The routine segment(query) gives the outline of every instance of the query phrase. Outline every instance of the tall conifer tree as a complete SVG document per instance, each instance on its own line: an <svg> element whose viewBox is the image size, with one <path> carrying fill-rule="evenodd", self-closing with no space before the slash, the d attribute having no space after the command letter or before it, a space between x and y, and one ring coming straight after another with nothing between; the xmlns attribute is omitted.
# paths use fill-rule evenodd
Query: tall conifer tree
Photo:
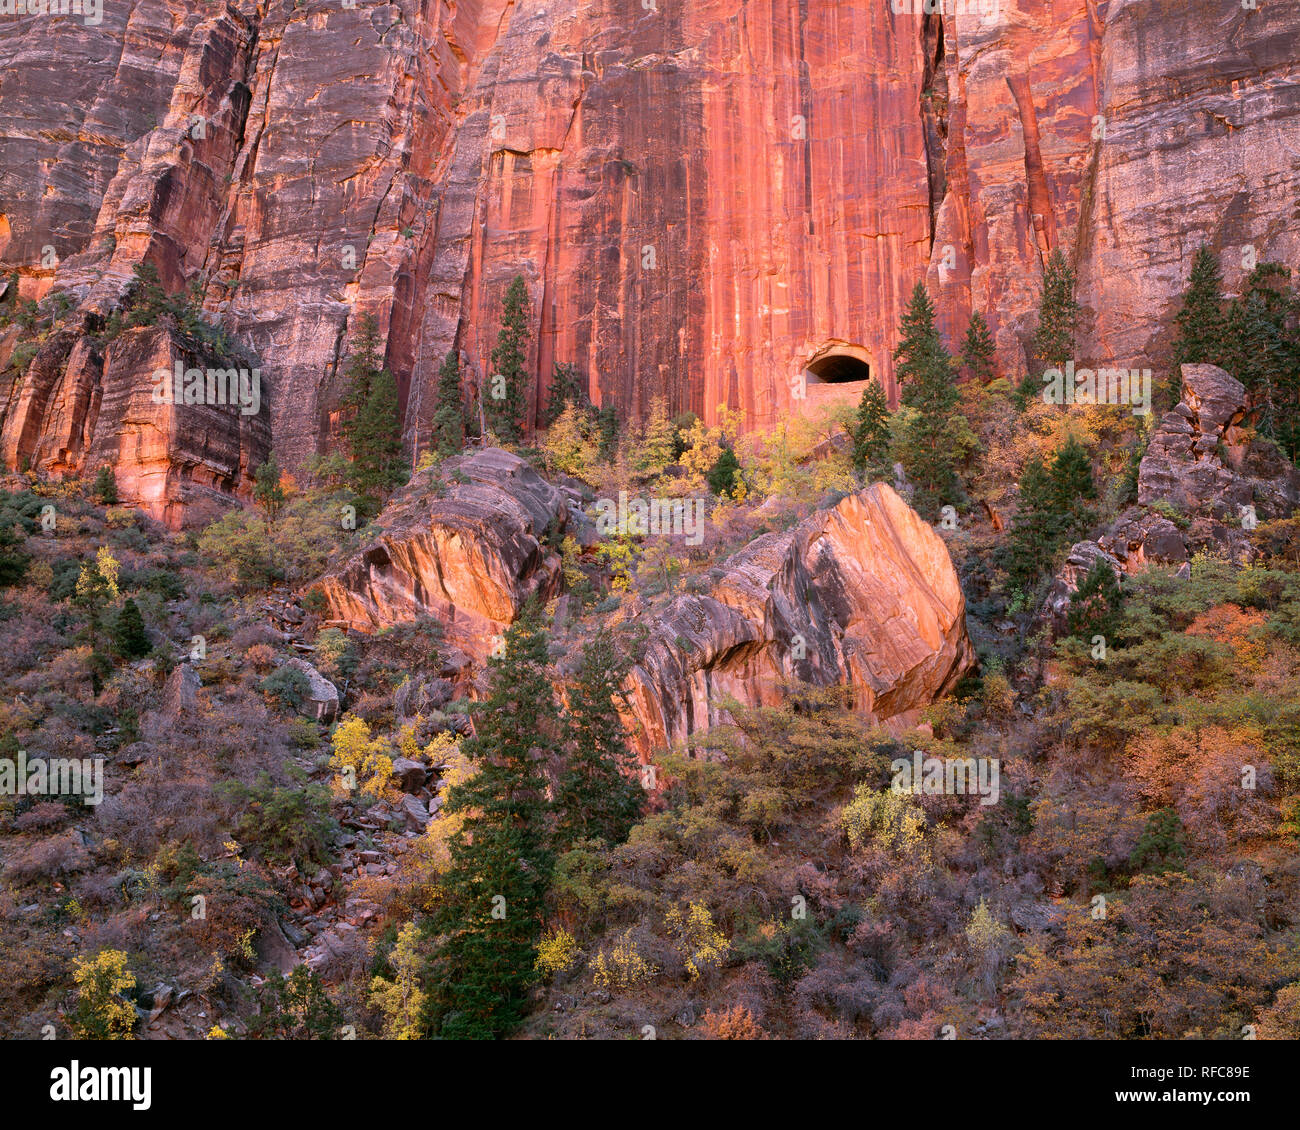
<svg viewBox="0 0 1300 1130"><path fill-rule="evenodd" d="M858 474L864 476L880 473L886 465L891 437L891 416L883 387L875 380L869 382L859 402L856 425L852 434L854 467Z"/></svg>
<svg viewBox="0 0 1300 1130"><path fill-rule="evenodd" d="M433 421L433 444L437 452L444 457L458 454L464 448L464 414L458 353L454 350L448 353L439 371L436 406Z"/></svg>
<svg viewBox="0 0 1300 1130"><path fill-rule="evenodd" d="M984 385L992 381L996 375L996 347L986 320L981 312L974 310L961 349L961 363L968 377Z"/></svg>
<svg viewBox="0 0 1300 1130"><path fill-rule="evenodd" d="M933 519L944 504L957 501L959 490L955 468L956 409L959 401L952 360L942 341L935 323L935 308L923 283L917 283L901 324L902 339L895 353L895 372L900 383L902 405L913 410L901 444L906 469L917 490L915 505L924 516Z"/></svg>
<svg viewBox="0 0 1300 1130"><path fill-rule="evenodd" d="M525 1013L553 860L546 767L555 754L559 725L540 609L532 602L506 633L504 656L490 660L491 689L480 710L475 710L476 735L461 746L478 771L450 792L445 812L463 815L462 828L449 845L450 863L440 886L440 899L429 927L438 940L427 980L431 1032L445 1038L496 1038L508 1032Z"/></svg>
<svg viewBox="0 0 1300 1130"><path fill-rule="evenodd" d="M501 327L491 356L493 369L484 392L484 406L489 429L504 443L517 443L522 440L527 406L526 365L529 307L527 292L523 276L516 276L510 284L504 299Z"/></svg>
<svg viewBox="0 0 1300 1130"><path fill-rule="evenodd" d="M627 660L621 660L611 637L603 631L584 647L576 684L570 695L570 705L565 720L571 742L556 789L557 841L566 848L581 839L599 838L611 846L623 842L642 809L644 795L636 777L636 762L628 748L617 707Z"/></svg>
<svg viewBox="0 0 1300 1130"><path fill-rule="evenodd" d="M1042 370L1053 367L1062 369L1073 358L1080 308L1075 297L1076 276L1059 247L1052 252L1045 270L1038 325L1033 339L1033 350L1040 372L1031 375L1041 379Z"/></svg>

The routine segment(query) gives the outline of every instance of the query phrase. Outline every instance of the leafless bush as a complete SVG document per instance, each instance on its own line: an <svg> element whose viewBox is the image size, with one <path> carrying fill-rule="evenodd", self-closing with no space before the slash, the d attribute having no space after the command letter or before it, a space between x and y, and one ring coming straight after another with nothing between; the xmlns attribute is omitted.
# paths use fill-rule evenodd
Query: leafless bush
<svg viewBox="0 0 1300 1130"><path fill-rule="evenodd" d="M42 840L20 847L5 864L3 875L6 880L21 885L42 880L51 880L85 870L90 864L89 856L74 835L65 835Z"/></svg>
<svg viewBox="0 0 1300 1130"><path fill-rule="evenodd" d="M36 803L32 808L18 816L13 822L13 826L16 831L24 833L36 831L46 831L61 826L68 818L67 809L60 803L49 801L44 801Z"/></svg>

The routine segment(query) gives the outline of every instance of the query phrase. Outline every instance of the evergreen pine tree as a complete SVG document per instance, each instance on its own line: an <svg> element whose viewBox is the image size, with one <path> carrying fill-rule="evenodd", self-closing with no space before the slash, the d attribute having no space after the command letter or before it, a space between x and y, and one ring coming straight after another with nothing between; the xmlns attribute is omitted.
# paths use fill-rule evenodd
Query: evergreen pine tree
<svg viewBox="0 0 1300 1130"><path fill-rule="evenodd" d="M908 421L900 448L908 474L918 489L914 502L923 516L933 519L944 504L957 501L959 487L955 471L956 408L960 397L953 379L953 362L935 326L935 309L923 283L917 283L902 323L902 339L895 353L896 374L900 383L902 404L916 413Z"/></svg>
<svg viewBox="0 0 1300 1130"><path fill-rule="evenodd" d="M1030 375L1041 379L1042 371L1053 367L1063 369L1074 353L1076 332L1080 309L1075 297L1076 278L1074 271L1059 248L1052 252L1045 270L1038 325L1033 338L1033 351L1040 372Z"/></svg>
<svg viewBox="0 0 1300 1130"><path fill-rule="evenodd" d="M546 426L552 426L568 406L586 408L586 399L582 385L582 379L575 365L556 363L553 368L552 382L549 390L545 416Z"/></svg>
<svg viewBox="0 0 1300 1130"><path fill-rule="evenodd" d="M396 382L390 371L382 370L375 377L368 397L359 414L356 435L358 448L354 456L354 465L357 469L356 482L362 493L378 498L395 488L403 481L404 462L402 456L401 426Z"/></svg>
<svg viewBox="0 0 1300 1130"><path fill-rule="evenodd" d="M666 401L661 397L652 399L649 416L643 427L640 440L633 458L633 470L647 478L652 478L660 474L673 463L675 450L675 432L673 424L667 413Z"/></svg>
<svg viewBox="0 0 1300 1130"><path fill-rule="evenodd" d="M961 349L961 361L968 377L984 385L989 383L996 377L996 347L986 320L980 311L973 311Z"/></svg>
<svg viewBox="0 0 1300 1130"><path fill-rule="evenodd" d="M598 459L602 462L607 462L612 459L617 449L619 440L619 423L616 411L613 405L605 405L597 412L597 422L600 441Z"/></svg>
<svg viewBox="0 0 1300 1130"><path fill-rule="evenodd" d="M1118 630L1122 603L1122 591L1113 570L1103 558L1097 558L1089 572L1080 583L1076 592L1071 595L1067 618L1068 633L1088 643L1097 635L1112 641Z"/></svg>
<svg viewBox="0 0 1300 1130"><path fill-rule="evenodd" d="M343 412L340 428L348 447L351 460L349 479L351 486L374 504L401 482L403 467L397 389L391 372L381 368L380 337L377 322L371 314L362 315L346 369L347 388L341 401Z"/></svg>
<svg viewBox="0 0 1300 1130"><path fill-rule="evenodd" d="M1280 441L1294 428L1300 403L1300 342L1297 338L1289 269L1278 263L1260 263L1248 278L1243 295L1231 304L1226 320L1224 358L1219 363L1242 382L1249 394L1259 431Z"/></svg>
<svg viewBox="0 0 1300 1130"><path fill-rule="evenodd" d="M1057 526L1052 507L1052 479L1041 458L1033 457L1025 465L1019 483L1019 510L1007 538L1007 570L1011 586L1028 595L1033 592L1053 554L1057 539Z"/></svg>
<svg viewBox="0 0 1300 1130"><path fill-rule="evenodd" d="M865 388L858 407L856 426L852 434L853 444L853 463L856 473L865 477L880 471L886 465L891 438L891 415L883 388L878 382L873 380Z"/></svg>
<svg viewBox="0 0 1300 1130"><path fill-rule="evenodd" d="M255 470L252 496L255 506L262 511L268 537L272 535L287 499L286 493L281 483L281 473L276 460L273 454Z"/></svg>
<svg viewBox="0 0 1300 1130"><path fill-rule="evenodd" d="M115 477L111 469L107 466L102 466L98 472L93 487L93 494L102 505L109 506L116 506L119 500Z"/></svg>
<svg viewBox="0 0 1300 1130"><path fill-rule="evenodd" d="M1009 535L1007 568L1012 585L1028 594L1034 590L1044 573L1052 569L1062 549L1082 535L1094 519L1092 504L1097 495L1090 459L1086 448L1071 435L1048 464L1035 457L1027 463L1021 476L1018 514Z"/></svg>
<svg viewBox="0 0 1300 1130"><path fill-rule="evenodd" d="M476 734L461 747L478 772L450 791L445 812L464 816L461 830L449 844L450 864L442 879L440 901L432 917L431 931L439 940L425 983L429 994L429 1018L433 1033L449 1039L492 1038L506 1034L525 1013L553 859L545 766L555 751L559 725L547 655L547 637L537 604L530 604L506 633L504 656L490 661L491 689L475 718Z"/></svg>
<svg viewBox="0 0 1300 1130"><path fill-rule="evenodd" d="M1223 280L1217 259L1207 246L1202 246L1194 257L1188 287L1184 295L1182 307L1176 317L1178 331L1173 351L1173 393L1176 401L1181 394L1181 379L1178 368L1185 363L1204 363L1222 365L1226 359L1227 325L1223 309Z"/></svg>
<svg viewBox="0 0 1300 1130"><path fill-rule="evenodd" d="M116 651L125 658L139 658L149 653L153 649L147 635L142 615L133 599L128 598L116 618L113 628L113 644Z"/></svg>
<svg viewBox="0 0 1300 1130"><path fill-rule="evenodd" d="M1051 480L1050 501L1051 509L1061 520L1061 537L1071 538L1080 533L1091 517L1090 503L1096 499L1097 495L1090 457L1086 449L1074 436L1070 436L1052 460L1050 476Z"/></svg>
<svg viewBox="0 0 1300 1130"><path fill-rule="evenodd" d="M0 522L0 587L6 587L20 584L25 576L31 560L30 555L24 552L25 538L19 528L6 522Z"/></svg>
<svg viewBox="0 0 1300 1130"><path fill-rule="evenodd" d="M464 414L458 353L454 350L448 353L439 371L436 404L433 420L433 448L444 457L454 455L463 450L465 437Z"/></svg>
<svg viewBox="0 0 1300 1130"><path fill-rule="evenodd" d="M518 443L523 439L526 408L525 371L529 308L527 292L523 276L516 276L510 284L504 299L502 320L497 342L491 356L493 367L484 396L484 405L488 427L504 443Z"/></svg>
<svg viewBox="0 0 1300 1130"><path fill-rule="evenodd" d="M717 496L732 497L741 476L741 465L733 450L725 446L706 476L707 484L711 492Z"/></svg>
<svg viewBox="0 0 1300 1130"><path fill-rule="evenodd" d="M557 844L564 850L580 840L598 838L611 846L622 843L641 812L644 797L636 776L636 761L628 749L616 704L628 661L620 658L611 637L603 631L583 648L582 658L565 721L573 740L556 788Z"/></svg>
<svg viewBox="0 0 1300 1130"><path fill-rule="evenodd" d="M345 372L346 386L339 405L342 410L339 427L341 433L351 450L355 445L353 441L358 414L368 398L372 382L380 367L379 346L380 342L378 324L373 315L365 314L360 317L357 334L353 342Z"/></svg>

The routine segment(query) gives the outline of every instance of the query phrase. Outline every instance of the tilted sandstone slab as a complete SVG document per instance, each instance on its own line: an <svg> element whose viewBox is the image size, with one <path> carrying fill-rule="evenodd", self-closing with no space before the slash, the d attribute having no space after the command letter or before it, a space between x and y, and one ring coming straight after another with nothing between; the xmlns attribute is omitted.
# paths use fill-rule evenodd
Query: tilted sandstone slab
<svg viewBox="0 0 1300 1130"><path fill-rule="evenodd" d="M330 617L360 631L371 631L429 614L443 622L447 640L481 663L492 649L493 637L503 632L533 595L545 601L558 592L561 579L560 557L546 542L558 545L569 518L565 495L515 455L495 448L447 460L437 470L421 472L383 511L377 521L383 532L312 586L326 598Z"/></svg>
<svg viewBox="0 0 1300 1130"><path fill-rule="evenodd" d="M964 595L942 539L887 485L880 482L780 534L766 534L716 568L717 578L709 594L677 596L651 624L644 659L631 671L628 681L633 743L642 754L724 722L728 697L749 705L779 704L793 682L849 686L854 706L878 720L904 719L950 690L975 661L966 630Z"/></svg>

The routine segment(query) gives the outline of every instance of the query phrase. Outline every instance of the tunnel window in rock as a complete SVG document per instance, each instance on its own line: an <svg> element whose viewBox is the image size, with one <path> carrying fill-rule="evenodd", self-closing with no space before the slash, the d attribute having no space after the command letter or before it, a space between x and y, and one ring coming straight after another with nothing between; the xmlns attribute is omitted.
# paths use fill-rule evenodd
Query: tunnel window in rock
<svg viewBox="0 0 1300 1130"><path fill-rule="evenodd" d="M874 378L873 366L865 351L854 346L822 352L809 361L803 371L806 400L811 404L820 404L829 399L858 401L868 382Z"/></svg>

